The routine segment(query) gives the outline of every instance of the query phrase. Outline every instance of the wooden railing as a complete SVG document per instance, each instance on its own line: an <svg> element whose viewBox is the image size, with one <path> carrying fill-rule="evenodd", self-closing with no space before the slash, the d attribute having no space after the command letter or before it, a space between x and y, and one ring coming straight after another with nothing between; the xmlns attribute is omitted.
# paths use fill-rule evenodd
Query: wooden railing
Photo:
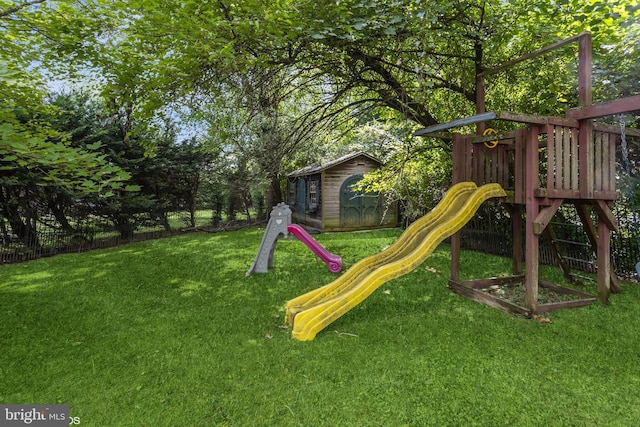
<svg viewBox="0 0 640 427"><path fill-rule="evenodd" d="M553 198L581 199L594 199L615 200L615 175L616 171L615 154L617 136L609 132L597 130L593 131L593 136L589 142L584 148L580 146L578 129L564 126L556 126L548 125L546 129L546 146L547 166L546 195Z"/></svg>
<svg viewBox="0 0 640 427"><path fill-rule="evenodd" d="M478 186L488 183L498 183L507 191L514 194L517 203L524 203L524 163L524 129L520 129L514 132L496 137L498 144L493 148L488 148L485 144L487 138L479 138L473 135L455 135L453 145L453 183L467 181L475 182Z"/></svg>
<svg viewBox="0 0 640 427"><path fill-rule="evenodd" d="M594 130L592 139L582 148L577 127L548 124L540 126L533 125L494 137L498 142L494 149L484 145L490 137L479 137L472 135L454 135L453 182L471 181L479 185L490 183L497 183L510 193L510 198L516 204L524 204L526 199L526 188L532 190L536 197L551 198L616 200L615 185L616 168L615 155L617 135L609 130ZM537 181L526 183L526 167L536 167L540 172ZM537 149L529 152L538 152L538 159L527 159L525 153L525 144L538 144Z"/></svg>

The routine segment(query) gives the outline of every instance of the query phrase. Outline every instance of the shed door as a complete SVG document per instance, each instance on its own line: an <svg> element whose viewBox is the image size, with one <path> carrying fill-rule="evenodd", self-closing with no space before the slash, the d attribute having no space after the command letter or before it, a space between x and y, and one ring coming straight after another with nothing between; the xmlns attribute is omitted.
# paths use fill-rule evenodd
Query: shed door
<svg viewBox="0 0 640 427"><path fill-rule="evenodd" d="M362 179L362 175L355 175L346 179L341 186L340 195L340 222L342 227L363 227L380 225L381 217L381 201L379 195L375 193L358 194L351 189L351 186Z"/></svg>
<svg viewBox="0 0 640 427"><path fill-rule="evenodd" d="M304 220L306 212L306 184L304 178L299 178L297 181L297 214L299 220Z"/></svg>

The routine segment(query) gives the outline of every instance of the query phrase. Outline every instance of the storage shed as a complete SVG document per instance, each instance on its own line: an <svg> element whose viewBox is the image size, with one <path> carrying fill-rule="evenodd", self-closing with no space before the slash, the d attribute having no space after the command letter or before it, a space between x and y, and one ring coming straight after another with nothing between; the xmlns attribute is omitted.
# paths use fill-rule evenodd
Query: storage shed
<svg viewBox="0 0 640 427"><path fill-rule="evenodd" d="M347 155L319 166L309 166L291 173L287 175L287 202L292 210L292 222L325 231L342 231L394 227L398 224L397 203L385 208L383 196L375 192L363 194L353 191L352 186L362 179L363 175L381 167L382 163L372 156L362 152Z"/></svg>

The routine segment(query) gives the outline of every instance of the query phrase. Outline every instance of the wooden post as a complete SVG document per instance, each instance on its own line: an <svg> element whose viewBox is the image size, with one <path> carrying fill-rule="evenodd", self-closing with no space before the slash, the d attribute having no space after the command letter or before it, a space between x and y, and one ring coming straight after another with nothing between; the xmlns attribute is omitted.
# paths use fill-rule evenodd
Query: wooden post
<svg viewBox="0 0 640 427"><path fill-rule="evenodd" d="M527 129L525 152L525 188L526 210L525 243L525 269L526 307L530 310L531 314L536 314L538 305L539 260L539 236L534 231L534 221L539 212L539 204L534 194L534 189L538 187L539 159L538 126L532 126Z"/></svg>
<svg viewBox="0 0 640 427"><path fill-rule="evenodd" d="M599 217L598 224L597 270L597 290L598 298L603 305L607 305L610 292L610 279L611 275L610 256L610 230L606 221L603 221L602 217Z"/></svg>
<svg viewBox="0 0 640 427"><path fill-rule="evenodd" d="M520 204L525 204L525 196L524 192L525 186L525 176L526 166L525 168L526 160L525 154L526 136L525 129L520 128L516 130L515 137L515 143L514 164L513 168L515 189L515 203Z"/></svg>
<svg viewBox="0 0 640 427"><path fill-rule="evenodd" d="M518 275L522 274L523 268L523 262L522 219L523 210L522 209L522 205L518 204L510 204L504 203L503 205L508 212L511 218L513 242L512 255L512 272L514 275Z"/></svg>
<svg viewBox="0 0 640 427"><path fill-rule="evenodd" d="M465 146L467 142L465 138L459 134L455 134L453 137L453 175L452 180L454 185L465 180L465 171L470 165L466 165L466 150L469 148ZM451 253L451 257L450 280L459 281L460 264L461 230L451 235L451 245L450 249Z"/></svg>
<svg viewBox="0 0 640 427"><path fill-rule="evenodd" d="M578 49L579 60L578 69L578 82L579 86L578 90L579 102L579 107L585 107L592 104L593 99L592 96L592 41L590 33L584 33L579 36Z"/></svg>
<svg viewBox="0 0 640 427"><path fill-rule="evenodd" d="M582 223L583 227L592 246L596 251L596 255L599 259L600 255L598 251L601 246L598 242L599 240L599 232L591 219L589 213L585 204L581 203L575 203L576 211ZM612 292L620 294L621 290L617 276L611 267L610 272L609 287ZM609 255L606 257L610 257L610 253Z"/></svg>
<svg viewBox="0 0 640 427"><path fill-rule="evenodd" d="M594 168L593 159L593 124L591 119L585 119L580 121L579 129L580 187L581 197L585 199L593 199ZM592 104L592 45L591 34L585 33L579 39L578 87L579 107L586 107Z"/></svg>

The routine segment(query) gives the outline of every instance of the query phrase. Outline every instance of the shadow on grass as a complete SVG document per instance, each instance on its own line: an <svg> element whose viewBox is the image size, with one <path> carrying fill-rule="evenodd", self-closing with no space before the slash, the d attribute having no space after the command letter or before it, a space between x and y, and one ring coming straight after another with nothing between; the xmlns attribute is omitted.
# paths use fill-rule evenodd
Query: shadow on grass
<svg viewBox="0 0 640 427"><path fill-rule="evenodd" d="M640 315L638 287L629 286L605 308L596 306L554 313L549 326L516 318L464 299L448 291L449 253L445 244L412 273L387 284L309 343L296 342L283 326L282 310L286 301L336 278L300 241L281 241L277 244L272 271L245 277L262 237L262 228L228 233L188 235L88 253L67 255L3 267L0 282L0 403L33 402L70 403L72 416L80 417L83 425L362 425L364 419L380 425L454 425L483 424L482 420L512 425L631 425L640 415L638 362L640 355L637 338ZM367 233L324 234L315 236L328 250L343 256L345 268L391 244L400 233L396 230ZM473 277L508 273L510 260L463 252L463 273Z"/></svg>

